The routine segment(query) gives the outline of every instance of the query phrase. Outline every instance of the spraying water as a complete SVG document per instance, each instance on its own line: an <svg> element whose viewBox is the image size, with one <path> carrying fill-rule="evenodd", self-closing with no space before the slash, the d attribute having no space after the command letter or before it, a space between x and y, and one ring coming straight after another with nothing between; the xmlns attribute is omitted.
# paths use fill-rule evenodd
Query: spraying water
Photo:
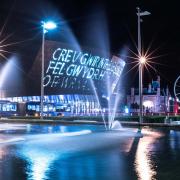
<svg viewBox="0 0 180 180"><path fill-rule="evenodd" d="M118 126L118 130L121 126L120 123L118 121L114 121L115 119L116 114L118 106L119 101L120 99L119 88L118 84L123 70L125 65L125 62L121 59L115 56L113 56L112 59L113 62L117 62L117 66L120 66L119 71L119 73L114 76L113 77L115 78L110 78L109 74L107 77L107 84L108 102L108 119L109 129L111 129L117 127L117 124L119 124Z"/></svg>
<svg viewBox="0 0 180 180"><path fill-rule="evenodd" d="M9 58L3 67L0 73L0 89L3 90L1 89L6 89L11 90L13 86L17 87L17 85L20 90L21 88L21 77L22 79L20 72L21 74L21 70L22 71L18 62L18 58L15 56L11 56L13 57Z"/></svg>
<svg viewBox="0 0 180 180"><path fill-rule="evenodd" d="M1 73L0 76L0 87L1 89L6 81L6 77L7 78L12 68L13 63L14 59L15 58L10 58L12 59L9 59L3 68Z"/></svg>
<svg viewBox="0 0 180 180"><path fill-rule="evenodd" d="M114 94L116 89L123 69L125 65L125 62L118 57L113 56L111 60L114 63L121 67L119 72L118 74L114 74L110 71L112 70L106 70L108 71L105 76L104 82L105 86L105 88L102 96L101 93L97 93L101 90L98 88L97 90L95 81L91 79L90 78L90 82L92 89L92 90L96 98L96 100L98 104L98 109L100 109L100 112L106 129L111 129L114 121L118 105L120 95L118 93L115 97ZM88 22L88 27L92 27L93 28L88 28L85 39L90 43L95 45L97 48L102 50L101 53L103 57L110 57L110 48L109 35L106 15L103 10L99 7L99 9L96 9L95 12L99 12L95 19L91 17L90 18ZM103 112L101 102L101 98L100 96L104 97L107 101L108 122L106 124L105 116Z"/></svg>

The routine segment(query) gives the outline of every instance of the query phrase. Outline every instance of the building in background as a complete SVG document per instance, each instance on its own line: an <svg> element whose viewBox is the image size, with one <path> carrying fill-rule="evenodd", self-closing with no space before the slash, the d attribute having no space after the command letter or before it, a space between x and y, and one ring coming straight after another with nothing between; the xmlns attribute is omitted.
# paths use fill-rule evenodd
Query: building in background
<svg viewBox="0 0 180 180"><path fill-rule="evenodd" d="M167 89L161 88L160 83L160 76L158 76L156 81L152 81L151 84L150 82L147 88L143 88L143 112L146 113L165 113L172 112L174 111L172 106L174 105L169 101L173 99L170 94L168 87L165 88ZM139 89L131 88L131 90L130 95L127 95L127 105L131 113L138 113L139 111Z"/></svg>
<svg viewBox="0 0 180 180"><path fill-rule="evenodd" d="M107 52L86 48L75 47L71 44L66 44L53 41L46 41L45 46L45 58L44 81L44 106L43 111L45 115L70 114L82 114L87 115L100 113L103 109L107 109L108 107L109 96L116 96L118 90L118 85L121 74L126 63L120 58ZM23 94L17 95L19 90L17 87L12 88L0 94L1 96L2 106L0 106L0 111L6 111L15 113L13 109L20 109L18 114L23 115L27 114L32 115L40 113L40 95L41 73L41 48L36 57L32 68L29 72L25 87L28 90ZM18 107L14 108L14 103L17 103ZM9 100L9 104L5 103Z"/></svg>

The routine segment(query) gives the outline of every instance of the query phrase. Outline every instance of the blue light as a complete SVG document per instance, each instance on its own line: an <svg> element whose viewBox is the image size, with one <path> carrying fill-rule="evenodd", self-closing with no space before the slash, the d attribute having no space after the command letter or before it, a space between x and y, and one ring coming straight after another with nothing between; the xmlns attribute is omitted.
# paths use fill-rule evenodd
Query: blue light
<svg viewBox="0 0 180 180"><path fill-rule="evenodd" d="M128 114L129 112L129 110L127 106L125 106L125 113Z"/></svg>
<svg viewBox="0 0 180 180"><path fill-rule="evenodd" d="M57 26L53 21L50 21L46 22L42 22L42 25L45 30L51 30L56 28Z"/></svg>

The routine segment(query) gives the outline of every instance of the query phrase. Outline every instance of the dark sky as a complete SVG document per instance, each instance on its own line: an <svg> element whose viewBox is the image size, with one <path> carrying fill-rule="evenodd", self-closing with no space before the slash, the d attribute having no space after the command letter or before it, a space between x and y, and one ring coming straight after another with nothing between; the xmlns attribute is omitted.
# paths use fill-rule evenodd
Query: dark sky
<svg viewBox="0 0 180 180"><path fill-rule="evenodd" d="M156 79L156 75L161 75L162 86L168 85L172 90L175 79L180 75L179 69L180 65L180 40L179 5L178 0L174 1L154 0L149 1L147 0L138 1L130 0L111 0L107 1L93 0L88 1L68 0L53 0L49 1L43 0L1 0L0 13L0 27L2 27L5 22L5 27L3 32L3 36L12 33L14 34L8 39L9 42L20 41L25 41L18 44L7 47L7 50L17 53L21 61L24 76L28 76L28 71L30 70L37 52L41 44L41 32L40 21L48 17L52 17L58 24L58 29L54 32L49 33L47 39L61 41L65 41L66 37L65 30L68 25L80 45L99 49L104 48L116 54L125 54L129 56L134 55L127 49L131 49L136 53L136 49L133 41L137 42L137 22L136 7L138 6L143 10L151 11L151 16L144 17L142 25L142 38L144 50L152 43L150 51L151 52L157 49L152 56L161 56L151 61L155 62L151 65L158 71L156 73L151 69L145 71L144 76L144 84L148 84L151 79ZM138 74L136 73L137 69L129 73L125 73L133 66L128 64L124 72L125 86L136 86L138 83ZM125 58L126 62L130 64L134 60L130 58Z"/></svg>

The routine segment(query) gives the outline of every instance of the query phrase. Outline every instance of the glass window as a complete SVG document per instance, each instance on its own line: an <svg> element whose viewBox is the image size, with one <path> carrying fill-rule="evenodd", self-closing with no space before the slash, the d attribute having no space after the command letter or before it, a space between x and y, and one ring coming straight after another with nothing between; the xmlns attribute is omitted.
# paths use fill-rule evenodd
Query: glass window
<svg viewBox="0 0 180 180"><path fill-rule="evenodd" d="M31 110L31 105L28 105L27 108L29 110Z"/></svg>

